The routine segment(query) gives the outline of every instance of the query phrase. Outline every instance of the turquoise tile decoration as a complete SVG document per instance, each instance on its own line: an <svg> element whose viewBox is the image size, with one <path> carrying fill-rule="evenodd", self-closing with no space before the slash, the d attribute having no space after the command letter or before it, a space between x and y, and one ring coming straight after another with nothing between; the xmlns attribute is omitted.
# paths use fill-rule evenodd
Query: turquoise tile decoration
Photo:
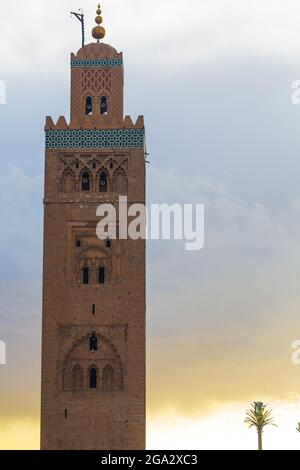
<svg viewBox="0 0 300 470"><path fill-rule="evenodd" d="M144 148L144 144L145 136L144 129L124 129L102 130L71 130L46 130L46 149L75 148Z"/></svg>
<svg viewBox="0 0 300 470"><path fill-rule="evenodd" d="M124 65L122 59L105 59L85 60L81 60L77 59L75 60L71 60L71 67L82 67L80 68L87 67L112 67L120 66Z"/></svg>

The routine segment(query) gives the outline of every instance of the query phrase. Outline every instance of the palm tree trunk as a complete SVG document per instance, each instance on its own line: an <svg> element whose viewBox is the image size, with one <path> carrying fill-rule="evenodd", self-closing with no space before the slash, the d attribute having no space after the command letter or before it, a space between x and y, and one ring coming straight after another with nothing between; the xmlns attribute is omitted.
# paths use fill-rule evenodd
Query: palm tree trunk
<svg viewBox="0 0 300 470"><path fill-rule="evenodd" d="M262 431L260 430L258 430L258 450L262 450Z"/></svg>

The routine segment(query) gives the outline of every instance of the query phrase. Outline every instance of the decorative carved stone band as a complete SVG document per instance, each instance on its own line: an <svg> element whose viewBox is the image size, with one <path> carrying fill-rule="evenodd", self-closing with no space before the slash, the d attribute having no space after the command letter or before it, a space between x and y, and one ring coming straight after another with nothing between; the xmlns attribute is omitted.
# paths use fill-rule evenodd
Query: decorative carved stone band
<svg viewBox="0 0 300 470"><path fill-rule="evenodd" d="M122 59L109 59L81 60L75 59L77 60L71 60L71 67L81 67L79 68L86 67L112 67L120 66L124 65Z"/></svg>
<svg viewBox="0 0 300 470"><path fill-rule="evenodd" d="M46 138L46 149L73 148L144 148L144 129L125 129L103 130L73 130L70 129L66 130L45 130Z"/></svg>

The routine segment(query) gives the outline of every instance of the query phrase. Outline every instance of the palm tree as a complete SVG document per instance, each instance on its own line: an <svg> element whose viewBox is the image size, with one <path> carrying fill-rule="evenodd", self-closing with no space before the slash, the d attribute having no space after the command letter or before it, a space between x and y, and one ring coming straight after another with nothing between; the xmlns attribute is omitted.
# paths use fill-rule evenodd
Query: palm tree
<svg viewBox="0 0 300 470"><path fill-rule="evenodd" d="M249 428L254 427L256 428L258 435L258 450L262 450L262 438L263 428L268 425L276 426L271 410L266 410L267 405L262 402L253 402L251 405L251 409L246 411L246 417L244 422L249 425Z"/></svg>
<svg viewBox="0 0 300 470"><path fill-rule="evenodd" d="M299 421L296 429L300 434L300 423Z"/></svg>

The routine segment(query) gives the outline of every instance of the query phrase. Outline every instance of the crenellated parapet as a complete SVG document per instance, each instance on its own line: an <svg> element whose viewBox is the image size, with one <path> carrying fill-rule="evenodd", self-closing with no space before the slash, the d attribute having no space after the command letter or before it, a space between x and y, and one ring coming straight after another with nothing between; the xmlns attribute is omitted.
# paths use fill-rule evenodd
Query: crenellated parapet
<svg viewBox="0 0 300 470"><path fill-rule="evenodd" d="M65 117L61 116L55 125L52 119L49 115L46 119L45 131L46 145L46 149L87 148L144 148L145 144L145 138L144 119L141 115L134 124L129 116L124 117L121 127L115 127L111 124L101 125L101 127L97 127L96 123L72 122L68 124Z"/></svg>
<svg viewBox="0 0 300 470"><path fill-rule="evenodd" d="M51 116L47 116L46 119L45 130L49 130L86 129L90 130L93 129L113 129L117 127L124 129L144 129L144 117L140 115L135 123L132 120L130 116L125 116L120 127L115 125L120 123L117 119L112 118L110 122L107 120L99 125L99 121L96 117L90 116L84 116L80 119L74 119L68 123L64 116L60 116L55 124Z"/></svg>

